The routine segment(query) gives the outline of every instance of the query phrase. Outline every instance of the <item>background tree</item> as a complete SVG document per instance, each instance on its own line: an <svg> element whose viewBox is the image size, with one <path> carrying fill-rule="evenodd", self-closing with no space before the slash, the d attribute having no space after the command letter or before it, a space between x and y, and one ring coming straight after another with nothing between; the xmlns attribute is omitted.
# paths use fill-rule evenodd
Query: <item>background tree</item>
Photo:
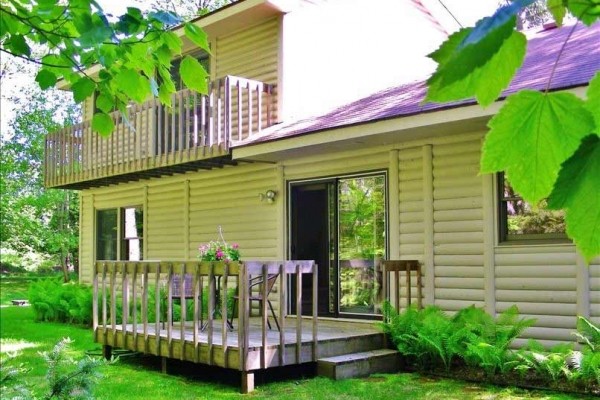
<svg viewBox="0 0 600 400"><path fill-rule="evenodd" d="M45 134L62 126L78 122L79 110L64 94L54 91L43 92L35 88L25 88L23 97L12 100L17 106L16 116L10 123L0 145L0 240L3 250L11 250L17 253L21 259L32 253L39 255L38 260L50 259L54 265L61 264L67 280L69 263L76 262L78 251L78 197L76 193L64 190L44 189L42 164L44 159Z"/></svg>
<svg viewBox="0 0 600 400"><path fill-rule="evenodd" d="M153 10L168 10L181 16L186 19L188 19L206 14L229 4L233 3L238 0L154 0L150 3ZM137 0L138 2L147 4L148 3L142 0Z"/></svg>
<svg viewBox="0 0 600 400"><path fill-rule="evenodd" d="M4 0L0 4L0 51L42 66L35 78L42 89L54 87L59 79L63 79L73 93L74 102L79 103L96 93L96 111L92 120L92 128L101 134L108 135L115 129L109 113L116 109L127 119L127 106L131 101L141 103L153 96L157 96L163 104L170 105L171 94L176 90L170 72L171 60L181 54L183 41L171 28L183 21L171 11L154 11L144 14L139 8L129 7L124 15L117 18L105 13L95 0L72 0L68 2ZM207 91L207 73L197 60L190 56L184 56L180 64L179 73L185 86L202 93ZM182 26L185 35L196 45L209 52L207 36L198 26L185 22Z"/></svg>

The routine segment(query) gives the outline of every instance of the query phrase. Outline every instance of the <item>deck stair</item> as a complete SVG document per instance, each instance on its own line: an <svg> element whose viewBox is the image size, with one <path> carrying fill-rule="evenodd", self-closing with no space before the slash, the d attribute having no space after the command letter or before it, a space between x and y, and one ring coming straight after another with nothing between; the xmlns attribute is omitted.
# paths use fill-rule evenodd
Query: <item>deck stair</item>
<svg viewBox="0 0 600 400"><path fill-rule="evenodd" d="M400 353L396 350L379 348L378 349L322 358L317 361L317 375L324 376L336 380L358 377L365 377L375 373L388 373L400 371Z"/></svg>

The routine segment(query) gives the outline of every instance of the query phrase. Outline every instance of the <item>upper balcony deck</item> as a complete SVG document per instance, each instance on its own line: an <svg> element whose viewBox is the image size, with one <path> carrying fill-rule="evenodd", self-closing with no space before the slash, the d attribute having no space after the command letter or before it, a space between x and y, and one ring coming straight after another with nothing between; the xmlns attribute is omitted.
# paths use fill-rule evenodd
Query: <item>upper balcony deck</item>
<svg viewBox="0 0 600 400"><path fill-rule="evenodd" d="M201 169L208 169L234 163L230 156L231 141L246 139L275 123L274 112L275 106L274 85L233 76L227 76L209 83L208 95L201 95L186 89L172 95L172 107L164 107L156 98L139 105L133 104L129 107L127 117L118 112L111 113L116 128L109 137L103 137L92 131L90 120L48 134L46 139L45 168L45 185L52 188L83 189Z"/></svg>

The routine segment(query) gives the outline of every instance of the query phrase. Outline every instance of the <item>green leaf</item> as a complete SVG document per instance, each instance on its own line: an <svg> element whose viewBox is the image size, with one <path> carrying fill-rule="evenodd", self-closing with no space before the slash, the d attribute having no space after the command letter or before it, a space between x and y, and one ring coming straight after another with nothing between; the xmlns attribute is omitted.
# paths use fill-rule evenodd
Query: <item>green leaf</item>
<svg viewBox="0 0 600 400"><path fill-rule="evenodd" d="M82 77L70 87L72 91L74 99L76 103L80 103L93 94L96 88L96 85L94 81L86 77Z"/></svg>
<svg viewBox="0 0 600 400"><path fill-rule="evenodd" d="M109 113L110 112L114 109L115 105L114 99L110 96L110 94L105 93L101 93L96 97L95 102L96 107L105 113Z"/></svg>
<svg viewBox="0 0 600 400"><path fill-rule="evenodd" d="M513 16L509 21L494 30L478 42L462 47L460 45L454 49L452 56L443 63L439 64L437 70L429 81L435 81L439 80L439 85L442 87L449 85L466 77L476 69L486 64L492 56L499 51L506 39L508 39L514 31L516 20Z"/></svg>
<svg viewBox="0 0 600 400"><path fill-rule="evenodd" d="M488 124L490 130L484 142L481 163L481 173L505 171L512 187L528 202L535 204L548 196L556 180L560 166L579 146L580 140L593 130L593 118L585 108L583 100L570 93L544 93L528 90L524 90L506 99L506 103Z"/></svg>
<svg viewBox="0 0 600 400"><path fill-rule="evenodd" d="M113 132L115 127L112 118L108 114L104 113L95 113L92 119L92 127L93 131L98 132L101 136L108 137Z"/></svg>
<svg viewBox="0 0 600 400"><path fill-rule="evenodd" d="M576 152L563 164L552 192L548 200L548 207L556 209L565 209L565 219L567 226L567 233L574 241L578 249L589 262L592 258L600 254L600 138L596 135L590 135L584 139Z"/></svg>
<svg viewBox="0 0 600 400"><path fill-rule="evenodd" d="M593 130L595 133L600 134L600 72L596 72L595 76L590 82L587 91L587 101L585 102L585 106L589 112L593 115L595 122L595 130Z"/></svg>
<svg viewBox="0 0 600 400"><path fill-rule="evenodd" d="M188 55L182 59L180 67L180 75L185 86L200 93L207 93L208 89L207 82L208 74L199 62L194 58Z"/></svg>
<svg viewBox="0 0 600 400"><path fill-rule="evenodd" d="M564 18L566 14L565 0L547 0L547 7L558 26L561 26Z"/></svg>
<svg viewBox="0 0 600 400"><path fill-rule="evenodd" d="M138 103L144 102L151 94L150 84L147 78L144 77L133 69L123 69L116 75L113 82L116 87L116 89L128 95L130 98Z"/></svg>
<svg viewBox="0 0 600 400"><path fill-rule="evenodd" d="M41 89L44 90L54 86L57 82L57 78L55 74L47 69L40 69L35 79L38 83Z"/></svg>
<svg viewBox="0 0 600 400"><path fill-rule="evenodd" d="M206 33L202 29L196 25L192 23L186 23L184 27L184 31L186 36L195 44L204 50L210 53L210 49L208 41L208 37Z"/></svg>
<svg viewBox="0 0 600 400"><path fill-rule="evenodd" d="M570 12L587 26L591 26L594 22L600 18L600 2L597 0L568 0L567 7Z"/></svg>
<svg viewBox="0 0 600 400"><path fill-rule="evenodd" d="M511 35L504 41L500 49L488 59L484 65L475 69L464 78L450 84L443 84L441 75L433 75L428 82L429 87L426 101L432 101L443 102L475 97L482 106L487 106L497 99L503 89L507 87L515 73L522 63L526 52L526 37L520 32L512 31ZM459 45L462 37L468 34L468 30L462 30L451 36L431 57L442 64L451 57L453 52Z"/></svg>
<svg viewBox="0 0 600 400"><path fill-rule="evenodd" d="M23 55L28 57L31 55L31 51L29 45L27 44L24 36L17 34L13 34L5 43L6 47L8 47L14 54L19 55Z"/></svg>
<svg viewBox="0 0 600 400"><path fill-rule="evenodd" d="M475 44L484 39L495 30L503 26L514 18L515 15L520 12L520 10L534 2L536 0L513 0L513 1L497 9L493 14L478 21L475 26L469 34L463 41L460 46L461 48L471 44Z"/></svg>
<svg viewBox="0 0 600 400"><path fill-rule="evenodd" d="M164 42L171 51L175 54L181 54L182 45L182 41L181 38L171 31L167 31L162 34L161 37Z"/></svg>

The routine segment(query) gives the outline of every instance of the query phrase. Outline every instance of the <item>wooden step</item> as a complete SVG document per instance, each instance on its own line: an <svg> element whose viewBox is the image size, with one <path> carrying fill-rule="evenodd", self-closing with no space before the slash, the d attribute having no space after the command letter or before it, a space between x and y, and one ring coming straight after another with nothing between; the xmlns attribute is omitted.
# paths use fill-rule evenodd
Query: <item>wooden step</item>
<svg viewBox="0 0 600 400"><path fill-rule="evenodd" d="M326 340L319 342L319 358L325 358L349 354L352 353L366 352L379 349L385 347L384 334L382 333L372 333L347 337L340 339L336 339Z"/></svg>
<svg viewBox="0 0 600 400"><path fill-rule="evenodd" d="M390 349L378 349L375 350L336 356L319 359L317 363L317 374L320 376L325 376L335 380L357 377L365 377L375 373L389 373L398 372L400 368L400 355L398 351Z"/></svg>

